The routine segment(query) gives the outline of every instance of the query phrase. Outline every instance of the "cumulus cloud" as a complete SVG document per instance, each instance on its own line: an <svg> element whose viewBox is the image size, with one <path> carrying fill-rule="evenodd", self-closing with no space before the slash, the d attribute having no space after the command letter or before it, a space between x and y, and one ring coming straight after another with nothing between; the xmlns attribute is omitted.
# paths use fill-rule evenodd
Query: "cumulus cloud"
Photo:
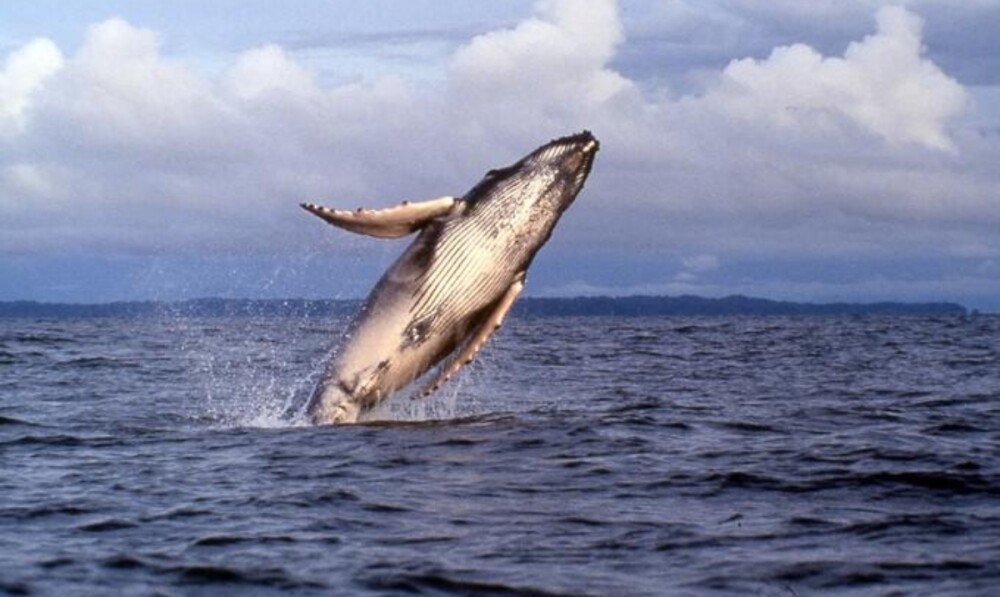
<svg viewBox="0 0 1000 597"><path fill-rule="evenodd" d="M30 197L42 199L53 199L63 194L62 190L57 188L53 181L54 177L46 173L39 167L32 164L19 163L10 165L4 168L3 175L4 186L12 193L24 197Z"/></svg>
<svg viewBox="0 0 1000 597"><path fill-rule="evenodd" d="M715 255L702 254L682 258L682 264L685 270L692 272L706 272L718 269L720 265L720 260Z"/></svg>
<svg viewBox="0 0 1000 597"><path fill-rule="evenodd" d="M714 255L704 254L698 254L685 257L681 259L682 270L674 276L675 282L682 283L688 283L693 282L703 275L716 270L720 267L720 259Z"/></svg>
<svg viewBox="0 0 1000 597"><path fill-rule="evenodd" d="M513 160L546 138L591 127L602 140L602 154L584 201L576 203L558 237L565 247L596 246L668 253L674 266L659 274L669 284L719 279L742 258L792 253L830 255L863 246L891 253L887 233L915 225L967 231L960 242L997 253L1000 243L980 228L1000 221L1000 186L993 172L1000 145L970 120L970 92L926 55L921 17L900 6L869 10L869 23L841 53L801 43L784 44L752 57L736 56L713 71L699 73L700 85L681 94L656 77L635 80L618 71L616 59L629 49L628 31L614 0L544 0L521 22L473 37L457 48L435 79L416 81L389 75L332 86L288 49L270 43L238 53L218 77L207 77L163 52L157 33L115 18L89 27L80 49L65 54L49 40L35 40L6 56L0 80L0 252L58 251L70 246L104 252L215 250L229 253L300 250L302 235L350 248L360 241L325 231L294 209L303 199L353 207L464 191L487 169ZM958 243L940 236L942 253Z"/></svg>
<svg viewBox="0 0 1000 597"><path fill-rule="evenodd" d="M478 142L499 143L514 147L532 136L550 136L569 130L597 126L611 103L623 107L636 96L636 85L608 66L624 39L624 33L615 2L611 0L559 0L539 2L535 15L510 28L493 31L476 37L457 49L447 66L447 100L450 121L445 125L463 131Z"/></svg>
<svg viewBox="0 0 1000 597"><path fill-rule="evenodd" d="M53 123L71 128L62 134L78 142L102 146L126 147L133 151L138 148L162 147L197 138L202 144L217 135L220 113L225 109L219 103L209 82L201 79L182 65L170 63L160 55L156 33L135 27L120 19L111 19L89 28L80 51L71 58L59 75L50 79L46 88L39 91L41 105L36 124L43 128Z"/></svg>
<svg viewBox="0 0 1000 597"><path fill-rule="evenodd" d="M450 70L458 91L472 92L481 97L509 96L516 95L531 100L565 103L564 109L586 102L603 102L629 88L631 83L606 66L624 37L615 2L611 0L561 0L540 2L538 16L525 20L514 28L496 31L479 36L458 50L452 58Z"/></svg>
<svg viewBox="0 0 1000 597"><path fill-rule="evenodd" d="M33 95L63 64L62 52L48 39L36 39L9 55L0 74L0 134L22 129L25 123L26 113Z"/></svg>
<svg viewBox="0 0 1000 597"><path fill-rule="evenodd" d="M747 58L734 61L723 70L721 88L715 94L731 113L750 119L766 118L780 126L804 127L828 124L831 119L844 118L892 143L916 143L935 149L953 149L945 127L965 108L968 98L963 87L922 56L921 36L922 20L898 5L879 9L876 18L879 27L876 33L850 45L842 57L824 57L811 47L801 44L776 48L766 60Z"/></svg>
<svg viewBox="0 0 1000 597"><path fill-rule="evenodd" d="M248 101L258 99L269 94L285 94L291 97L308 98L317 96L321 94L316 75L295 62L280 46L271 44L247 51L240 55L233 66L226 73L223 80L223 87L228 93L242 101Z"/></svg>

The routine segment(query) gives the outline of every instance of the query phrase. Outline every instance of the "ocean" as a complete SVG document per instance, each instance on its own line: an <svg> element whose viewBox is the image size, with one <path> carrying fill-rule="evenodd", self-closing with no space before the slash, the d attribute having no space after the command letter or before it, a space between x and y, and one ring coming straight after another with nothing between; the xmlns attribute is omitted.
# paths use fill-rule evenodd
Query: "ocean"
<svg viewBox="0 0 1000 597"><path fill-rule="evenodd" d="M469 369L427 402L399 394L366 425L315 428L304 421L302 407L347 320L337 317L191 317L166 314L132 317L0 318L0 595L416 594L437 595L806 595L819 594L992 595L1000 585L1000 316L625 317L514 316Z"/></svg>

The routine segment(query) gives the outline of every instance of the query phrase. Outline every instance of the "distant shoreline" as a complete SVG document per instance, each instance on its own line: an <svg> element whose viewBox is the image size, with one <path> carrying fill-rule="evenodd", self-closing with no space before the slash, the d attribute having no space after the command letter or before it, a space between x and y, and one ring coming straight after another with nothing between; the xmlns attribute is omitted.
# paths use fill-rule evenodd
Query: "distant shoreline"
<svg viewBox="0 0 1000 597"><path fill-rule="evenodd" d="M810 303L772 300L735 295L722 298L708 298L685 295L681 296L651 296L548 298L528 297L520 299L515 306L515 314L531 316L724 316L729 315L772 316L887 315L966 315L971 312L960 304L947 302ZM237 299L203 298L179 301L133 301L90 304L50 303L31 301L0 301L0 317L130 317L163 315L200 317L227 316L317 316L349 315L359 309L360 299Z"/></svg>

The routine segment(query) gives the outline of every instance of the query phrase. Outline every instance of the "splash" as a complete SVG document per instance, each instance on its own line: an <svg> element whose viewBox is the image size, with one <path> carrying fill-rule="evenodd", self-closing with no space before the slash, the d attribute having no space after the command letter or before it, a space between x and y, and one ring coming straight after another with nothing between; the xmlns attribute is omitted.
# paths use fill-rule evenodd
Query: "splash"
<svg viewBox="0 0 1000 597"><path fill-rule="evenodd" d="M346 321L294 316L193 317L173 314L163 318L171 336L177 337L185 366L176 374L189 377L191 390L197 394L191 418L218 429L247 428L275 429L312 426L305 413L307 402L329 359L329 345ZM489 380L496 378L496 366L482 359L431 397L415 400L411 398L413 388L420 387L421 380L385 401L363 418L363 422L386 423L413 423L451 420L483 414L481 392L490 392Z"/></svg>
<svg viewBox="0 0 1000 597"><path fill-rule="evenodd" d="M173 315L165 323L180 340L180 348L186 364L182 375L190 376L192 391L203 397L193 402L198 412L192 413L197 420L207 421L209 426L222 429L247 427L256 428L279 428L304 426L308 424L303 414L305 401L319 371L309 367L310 361L317 361L321 356L312 342L304 342L304 347L293 341L299 335L316 340L323 330L316 327L306 318L274 317L213 317L199 318ZM302 376L301 371L316 371L313 375ZM311 331L300 335L303 328Z"/></svg>
<svg viewBox="0 0 1000 597"><path fill-rule="evenodd" d="M312 426L305 413L306 403L322 372L326 358L322 352L308 364L289 358L271 349L266 355L250 354L239 356L213 351L195 351L190 355L197 363L193 370L200 392L204 395L202 416L215 428L279 428ZM365 417L363 422L415 422L452 419L468 413L469 403L460 399L465 383L460 383L429 399L411 400L403 392L384 402Z"/></svg>
<svg viewBox="0 0 1000 597"><path fill-rule="evenodd" d="M362 417L362 422L401 422L412 423L451 420L470 416L479 412L478 403L470 387L476 385L466 377L459 380L455 380L452 385L427 398L410 398L405 391L384 401L371 411ZM419 381L411 387L421 387Z"/></svg>

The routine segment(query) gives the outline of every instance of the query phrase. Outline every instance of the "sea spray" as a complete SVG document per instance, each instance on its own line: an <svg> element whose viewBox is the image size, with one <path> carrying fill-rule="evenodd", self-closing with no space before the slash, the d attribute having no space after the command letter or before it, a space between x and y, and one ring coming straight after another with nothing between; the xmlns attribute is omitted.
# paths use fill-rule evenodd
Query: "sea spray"
<svg viewBox="0 0 1000 597"><path fill-rule="evenodd" d="M350 321L345 317L257 314L252 313L211 316L195 316L164 309L159 315L162 326L177 342L176 349L186 364L177 374L190 380L190 387L201 396L197 412L188 413L190 421L205 421L217 428L274 428L308 426L304 411L312 389L322 373L332 346ZM419 380L368 414L364 422L413 422L446 420L481 415L485 409L506 410L496 399L503 391L495 385L510 375L499 362L505 360L495 355L483 355L438 394L424 399L410 399L423 380ZM503 333L492 340L503 353ZM479 399L484 392L492 396L488 401Z"/></svg>
<svg viewBox="0 0 1000 597"><path fill-rule="evenodd" d="M307 424L301 413L310 389L315 382L323 355L323 343L328 341L329 330L317 328L308 318L270 317L248 316L244 317L194 318L178 316L171 321L179 336L189 338L180 344L190 365L189 375L203 397L201 414L219 428L242 427L259 427L264 428L297 426ZM295 344L288 343L289 328L295 329L302 342ZM205 342L206 337L212 339L211 345Z"/></svg>

